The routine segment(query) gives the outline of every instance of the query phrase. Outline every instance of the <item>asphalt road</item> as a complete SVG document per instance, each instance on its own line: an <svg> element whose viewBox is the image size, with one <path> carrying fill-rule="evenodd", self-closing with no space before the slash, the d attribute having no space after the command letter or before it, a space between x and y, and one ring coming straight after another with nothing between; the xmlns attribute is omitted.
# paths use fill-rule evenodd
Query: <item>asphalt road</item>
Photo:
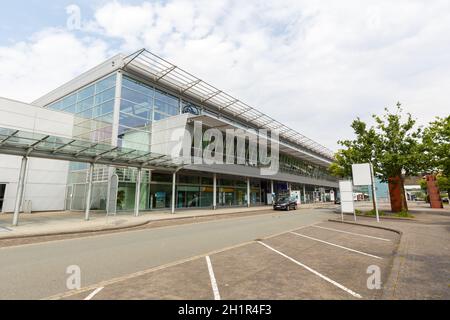
<svg viewBox="0 0 450 320"><path fill-rule="evenodd" d="M82 287L114 278L184 259L287 231L303 226L323 221L336 216L328 210L319 210L303 210L236 218L153 229L146 229L84 238L64 240L13 247L0 248L0 299L40 299L68 291L66 281L69 276L66 272L68 266L75 265L81 267Z"/></svg>

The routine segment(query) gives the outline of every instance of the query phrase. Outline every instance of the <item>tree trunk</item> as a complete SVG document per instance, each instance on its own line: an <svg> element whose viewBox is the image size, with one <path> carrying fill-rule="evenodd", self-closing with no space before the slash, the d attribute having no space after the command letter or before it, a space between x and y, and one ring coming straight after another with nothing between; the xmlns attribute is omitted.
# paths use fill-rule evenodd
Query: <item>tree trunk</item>
<svg viewBox="0 0 450 320"><path fill-rule="evenodd" d="M398 213L399 212L408 210L407 201L406 201L404 185L404 180L400 173L399 175L392 177L388 178L391 208L392 212Z"/></svg>

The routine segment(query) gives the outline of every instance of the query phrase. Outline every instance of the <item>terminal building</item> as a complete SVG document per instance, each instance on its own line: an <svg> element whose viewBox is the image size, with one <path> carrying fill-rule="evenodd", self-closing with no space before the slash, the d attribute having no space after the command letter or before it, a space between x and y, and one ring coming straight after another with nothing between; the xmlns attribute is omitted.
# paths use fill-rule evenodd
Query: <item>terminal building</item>
<svg viewBox="0 0 450 320"><path fill-rule="evenodd" d="M333 159L333 152L272 118L154 54L143 49L130 55L118 55L81 75L30 104L0 98L0 212L72 211L129 212L188 209L193 208L214 208L238 206L257 206L271 204L273 194L295 194L301 203L333 201L338 187L337 180L328 174L327 169ZM248 140L246 151L240 164L182 164L174 155L174 149L179 147L173 137L175 132L185 129L191 132L194 121L200 121L205 129L214 128L224 132L229 129L240 129L245 131L265 129L279 134L279 171L272 175L261 175L260 166L249 162ZM192 145L192 155L197 154L199 146Z"/></svg>

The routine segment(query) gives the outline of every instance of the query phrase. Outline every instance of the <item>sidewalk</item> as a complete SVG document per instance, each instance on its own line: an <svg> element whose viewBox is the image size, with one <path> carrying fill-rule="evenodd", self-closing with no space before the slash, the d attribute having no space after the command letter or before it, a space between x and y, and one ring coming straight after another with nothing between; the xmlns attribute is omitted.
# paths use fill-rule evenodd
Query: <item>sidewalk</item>
<svg viewBox="0 0 450 320"><path fill-rule="evenodd" d="M382 299L421 299L450 299L450 270L449 266L450 260L450 214L443 214L439 212L430 213L426 211L421 213L414 213L415 217L414 221L403 221L383 220L378 224L373 218L357 217L357 223L385 227L401 231L402 235L397 252L394 258L393 265L387 281L383 285L383 292ZM353 222L347 218L348 222Z"/></svg>
<svg viewBox="0 0 450 320"><path fill-rule="evenodd" d="M186 210L180 210L175 214L171 214L170 211L142 212L139 217L134 217L132 213L125 213L114 216L108 216L104 213L91 213L90 221L84 221L84 212L46 212L20 215L18 227L11 227L12 214L0 214L0 240L14 237L29 237L46 235L57 235L71 233L76 233L106 231L131 228L143 226L152 222L201 217L211 217L223 215L234 214L256 213L265 211L272 210L272 206L260 206L248 208L244 207L236 208L221 208L214 211L210 209ZM299 206L299 210L330 206L331 204L308 204Z"/></svg>

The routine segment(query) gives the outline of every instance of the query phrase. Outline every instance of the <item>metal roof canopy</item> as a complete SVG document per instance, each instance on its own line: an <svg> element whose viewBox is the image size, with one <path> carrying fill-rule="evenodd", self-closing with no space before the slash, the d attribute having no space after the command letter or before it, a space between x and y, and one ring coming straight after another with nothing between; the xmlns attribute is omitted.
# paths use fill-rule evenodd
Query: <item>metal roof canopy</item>
<svg viewBox="0 0 450 320"><path fill-rule="evenodd" d="M171 171L175 171L182 167L182 163L181 158L175 159L165 155L125 148L118 147L114 147L110 145L94 143L89 141L73 139L5 128L0 127L0 154L51 159L67 161L108 165L132 167L146 169L159 169Z"/></svg>
<svg viewBox="0 0 450 320"><path fill-rule="evenodd" d="M195 98L202 103L207 103L215 107L217 111L227 113L240 120L250 124L256 127L271 130L278 130L281 138L314 152L330 160L334 158L333 152L329 149L323 146L267 115L255 109L226 93L205 82L180 68L144 49L142 49L124 58L124 69L130 67L142 73L147 74L157 83L164 83L176 87L181 94L186 94Z"/></svg>
<svg viewBox="0 0 450 320"><path fill-rule="evenodd" d="M279 146L279 151L283 152L321 166L326 166L330 165L331 161L328 161L321 157L317 156L309 151L301 150L297 147L285 145L281 140ZM196 120L200 121L207 126L211 128L216 128L222 130L239 128L237 129L243 129L238 126L232 124L225 119L219 119L207 114L205 114L198 116L193 116L189 118L190 121L194 121ZM256 136L258 136L258 132Z"/></svg>

